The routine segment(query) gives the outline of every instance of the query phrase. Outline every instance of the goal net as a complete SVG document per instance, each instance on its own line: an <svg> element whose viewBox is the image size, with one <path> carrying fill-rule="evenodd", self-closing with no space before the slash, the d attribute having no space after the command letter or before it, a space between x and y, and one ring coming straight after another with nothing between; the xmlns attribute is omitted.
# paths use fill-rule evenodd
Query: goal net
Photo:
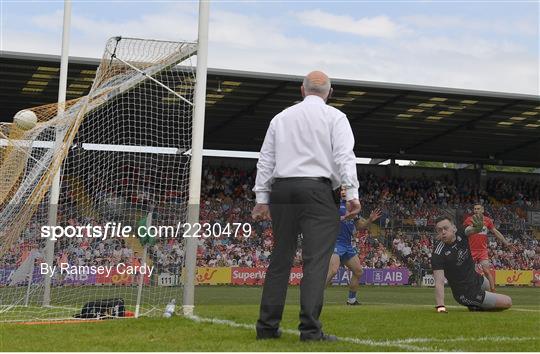
<svg viewBox="0 0 540 354"><path fill-rule="evenodd" d="M65 103L64 108L54 104L29 109L37 116L37 123L32 127L12 123L0 125L0 321L33 321L105 316L140 316L161 314L172 298L181 303L181 273L184 256L181 236L175 238L170 232L185 221L187 208L195 68L196 43L159 41L116 37L108 41L100 64L88 95ZM57 170L61 177L58 203L51 205L50 189ZM56 225L50 225L49 215L56 215Z"/></svg>

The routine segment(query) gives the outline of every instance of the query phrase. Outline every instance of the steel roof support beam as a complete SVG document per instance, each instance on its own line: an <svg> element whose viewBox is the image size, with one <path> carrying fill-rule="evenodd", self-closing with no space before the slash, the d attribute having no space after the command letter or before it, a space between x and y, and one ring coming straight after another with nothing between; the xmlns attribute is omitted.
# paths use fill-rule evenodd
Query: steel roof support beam
<svg viewBox="0 0 540 354"><path fill-rule="evenodd" d="M217 132L228 125L235 120L244 116L251 113L254 113L258 105L260 104L270 97L274 95L290 83L286 81L281 82L273 89L259 98L254 102L248 106L243 109L239 112L232 115L223 122L212 128L208 130L205 134L205 138L210 135Z"/></svg>

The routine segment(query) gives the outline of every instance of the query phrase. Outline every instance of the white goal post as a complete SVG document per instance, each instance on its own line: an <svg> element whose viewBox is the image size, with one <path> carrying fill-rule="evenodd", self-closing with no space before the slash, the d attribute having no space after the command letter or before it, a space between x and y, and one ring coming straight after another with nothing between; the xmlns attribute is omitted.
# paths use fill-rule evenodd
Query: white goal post
<svg viewBox="0 0 540 354"><path fill-rule="evenodd" d="M191 163L188 211L187 223L193 225L199 221L200 192L202 173L202 157L204 133L205 100L206 94L208 43L209 1L199 1L199 10L198 44L197 63L197 73L196 71L197 82L195 88L195 101L193 125L193 142ZM193 315L197 248L196 238L190 237L186 239L185 278L183 297L183 314L187 316Z"/></svg>

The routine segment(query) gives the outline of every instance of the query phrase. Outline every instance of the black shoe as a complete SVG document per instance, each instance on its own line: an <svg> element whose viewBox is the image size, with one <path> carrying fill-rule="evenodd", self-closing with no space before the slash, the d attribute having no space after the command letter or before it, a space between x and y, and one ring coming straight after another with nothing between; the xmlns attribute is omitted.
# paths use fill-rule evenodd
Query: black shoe
<svg viewBox="0 0 540 354"><path fill-rule="evenodd" d="M337 342L338 340L337 336L325 334L323 333L320 337L314 338L307 338L300 336L300 340L306 342L324 341L329 342Z"/></svg>
<svg viewBox="0 0 540 354"><path fill-rule="evenodd" d="M257 331L257 334L256 338L257 340L276 339L280 338L282 334L282 332L279 328L278 330L272 332L270 331L261 332L263 331Z"/></svg>
<svg viewBox="0 0 540 354"><path fill-rule="evenodd" d="M357 306L362 304L356 300L354 300L356 301L352 303L348 301L345 303L350 306Z"/></svg>

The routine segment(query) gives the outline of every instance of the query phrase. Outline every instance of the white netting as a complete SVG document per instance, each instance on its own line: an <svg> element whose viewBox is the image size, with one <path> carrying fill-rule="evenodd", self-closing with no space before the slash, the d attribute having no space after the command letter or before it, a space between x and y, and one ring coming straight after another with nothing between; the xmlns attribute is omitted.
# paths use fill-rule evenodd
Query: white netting
<svg viewBox="0 0 540 354"><path fill-rule="evenodd" d="M132 227L134 236L139 225L175 225L186 218L190 157L185 152L191 148L192 107L195 78L192 62L197 44L123 38L109 39L89 95L65 103L65 113L59 114L57 104L31 108L38 118L37 126L25 131L15 124L3 124L0 130L0 321L9 321L71 318L88 302L121 297L127 311L135 312L138 303L141 315L160 312L171 299L181 300L180 277L183 256L181 238L156 241L145 248L138 237L101 239L88 237L60 238L54 244L54 265L114 267L108 275L70 275L57 269L52 279L50 306L43 306L46 275L41 274L40 264L44 263L46 239L41 236L43 226L48 226L49 190L55 173L61 165L61 185L58 205L54 206L58 225L88 236L88 230L104 230L107 223ZM119 263L129 266L146 265L154 268L151 276L115 274ZM138 282L143 284L141 293Z"/></svg>

